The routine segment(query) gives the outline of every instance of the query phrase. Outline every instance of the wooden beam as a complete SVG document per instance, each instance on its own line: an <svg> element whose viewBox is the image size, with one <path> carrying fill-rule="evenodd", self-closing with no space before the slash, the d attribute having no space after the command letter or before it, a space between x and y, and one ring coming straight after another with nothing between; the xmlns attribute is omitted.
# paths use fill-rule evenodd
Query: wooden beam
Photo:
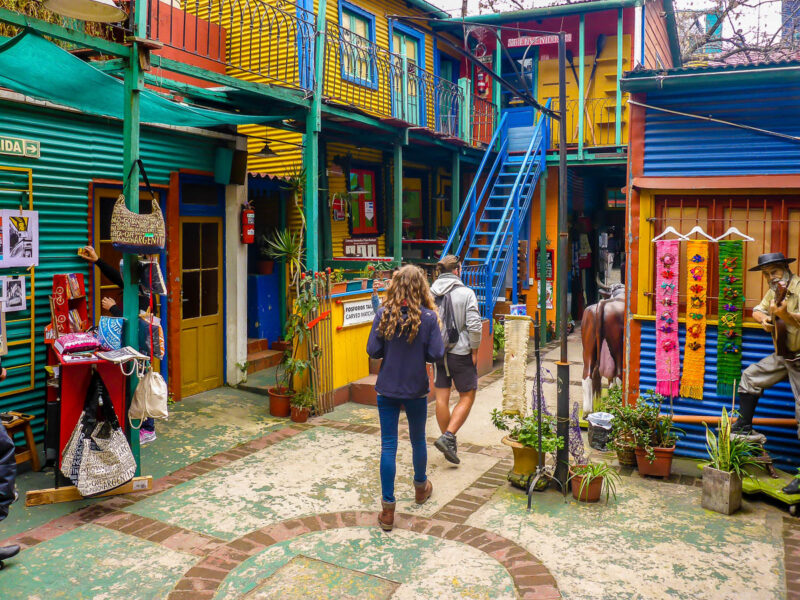
<svg viewBox="0 0 800 600"><path fill-rule="evenodd" d="M29 490L26 495L25 507L38 506L80 500L84 498L78 491L75 486L69 486L65 487L37 490ZM136 477L129 482L119 487L96 497L104 497L152 490L152 476L142 476Z"/></svg>

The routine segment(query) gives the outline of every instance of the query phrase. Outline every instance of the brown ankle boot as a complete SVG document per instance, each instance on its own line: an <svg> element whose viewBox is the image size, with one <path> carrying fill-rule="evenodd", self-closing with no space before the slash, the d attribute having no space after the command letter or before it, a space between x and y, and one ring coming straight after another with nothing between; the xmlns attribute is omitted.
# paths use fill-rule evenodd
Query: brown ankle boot
<svg viewBox="0 0 800 600"><path fill-rule="evenodd" d="M394 524L394 518L396 503L394 502L389 503L389 502L382 501L382 510L378 517L378 521L381 528L385 531L392 531Z"/></svg>
<svg viewBox="0 0 800 600"><path fill-rule="evenodd" d="M422 483L414 482L415 492L415 500L417 504L423 504L431 497L433 487L431 481L427 480Z"/></svg>

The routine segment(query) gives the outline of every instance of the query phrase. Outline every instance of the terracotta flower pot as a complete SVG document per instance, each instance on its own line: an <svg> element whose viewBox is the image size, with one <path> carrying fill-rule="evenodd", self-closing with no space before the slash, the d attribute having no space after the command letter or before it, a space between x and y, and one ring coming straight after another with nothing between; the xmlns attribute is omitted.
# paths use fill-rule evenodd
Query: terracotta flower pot
<svg viewBox="0 0 800 600"><path fill-rule="evenodd" d="M502 439L503 444L511 447L513 454L513 460L512 473L518 476L527 477L535 473L538 465L539 454L536 449L523 445L507 436Z"/></svg>
<svg viewBox="0 0 800 600"><path fill-rule="evenodd" d="M331 294L338 294L343 293L347 291L347 282L343 281L341 282L333 283L331 287Z"/></svg>
<svg viewBox="0 0 800 600"><path fill-rule="evenodd" d="M601 494L604 477L596 477L581 491L585 477L581 475L575 475L570 467L570 474L574 475L571 480L572 495L577 500L590 503L598 502Z"/></svg>
<svg viewBox="0 0 800 600"><path fill-rule="evenodd" d="M652 463L648 459L645 449L637 447L635 451L638 469L641 474L662 477L669 477L675 448L654 448L655 458Z"/></svg>
<svg viewBox="0 0 800 600"><path fill-rule="evenodd" d="M301 407L291 406L291 421L298 423L305 423L309 416L311 410L307 407Z"/></svg>
<svg viewBox="0 0 800 600"><path fill-rule="evenodd" d="M290 391L282 388L271 388L268 390L269 398L269 414L275 417L289 417L291 412L290 407Z"/></svg>
<svg viewBox="0 0 800 600"><path fill-rule="evenodd" d="M274 268L274 260L262 260L264 259L258 261L257 265L258 267L258 273L262 275L272 275Z"/></svg>

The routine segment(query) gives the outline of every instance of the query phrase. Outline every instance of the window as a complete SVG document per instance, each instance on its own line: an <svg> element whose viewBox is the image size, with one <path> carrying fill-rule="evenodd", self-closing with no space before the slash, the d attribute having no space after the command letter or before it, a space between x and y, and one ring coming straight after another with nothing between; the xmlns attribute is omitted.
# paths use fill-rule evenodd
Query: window
<svg viewBox="0 0 800 600"><path fill-rule="evenodd" d="M392 51L394 55L394 63L393 75L396 80L394 87L395 100L394 104L394 116L416 125L424 125L424 95L427 84L419 69L424 69L424 36L414 30L394 24L392 28ZM402 94L404 80L406 93Z"/></svg>
<svg viewBox="0 0 800 600"><path fill-rule="evenodd" d="M795 259L800 251L800 197L727 195L723 196L660 196L656 198L656 215L654 235L659 234L670 225L683 234L697 225L714 238L720 236L732 225L756 241L744 243L744 280L745 314L750 315L753 307L758 304L768 289L760 272L750 272L746 270L756 263L758 255L769 252L781 252ZM715 314L717 310L718 283L717 276L718 263L715 245L709 244L709 314ZM686 271L681 267L680 280L681 300L685 300L683 292L686 288ZM685 243L681 242L681 256L685 258ZM739 239L736 235L724 239Z"/></svg>
<svg viewBox="0 0 800 600"><path fill-rule="evenodd" d="M340 22L342 30L341 60L342 68L342 77L346 80L363 85L372 86L377 86L377 77L374 51L375 33L375 17L357 7L341 2L340 7Z"/></svg>
<svg viewBox="0 0 800 600"><path fill-rule="evenodd" d="M352 234L378 234L375 189L375 172L370 170L350 169L350 193L355 197L351 201L352 229Z"/></svg>
<svg viewBox="0 0 800 600"><path fill-rule="evenodd" d="M708 43L704 46L702 51L705 53L719 53L722 49L721 44L722 30L722 26L719 26L710 37L711 40L717 40ZM708 33L715 28L719 20L718 14L707 14L705 17L705 32Z"/></svg>

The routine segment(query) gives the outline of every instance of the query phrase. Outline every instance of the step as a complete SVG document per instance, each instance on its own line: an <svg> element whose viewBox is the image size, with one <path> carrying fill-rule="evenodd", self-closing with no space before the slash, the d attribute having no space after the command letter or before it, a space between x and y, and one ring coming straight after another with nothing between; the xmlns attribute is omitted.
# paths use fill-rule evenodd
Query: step
<svg viewBox="0 0 800 600"><path fill-rule="evenodd" d="M350 402L364 405L377 406L377 394L375 390L375 386L377 382L377 374L371 374L367 376L351 383L349 387L349 396ZM434 391L433 380L433 367L430 365L426 365L429 379L429 391L428 398L432 400Z"/></svg>
<svg viewBox="0 0 800 600"><path fill-rule="evenodd" d="M254 373L278 365L281 361L284 354L282 351L268 349L250 353L247 356L248 366L247 373Z"/></svg>
<svg viewBox="0 0 800 600"><path fill-rule="evenodd" d="M269 350L269 339L248 338L247 345L247 350L248 354L265 350Z"/></svg>

